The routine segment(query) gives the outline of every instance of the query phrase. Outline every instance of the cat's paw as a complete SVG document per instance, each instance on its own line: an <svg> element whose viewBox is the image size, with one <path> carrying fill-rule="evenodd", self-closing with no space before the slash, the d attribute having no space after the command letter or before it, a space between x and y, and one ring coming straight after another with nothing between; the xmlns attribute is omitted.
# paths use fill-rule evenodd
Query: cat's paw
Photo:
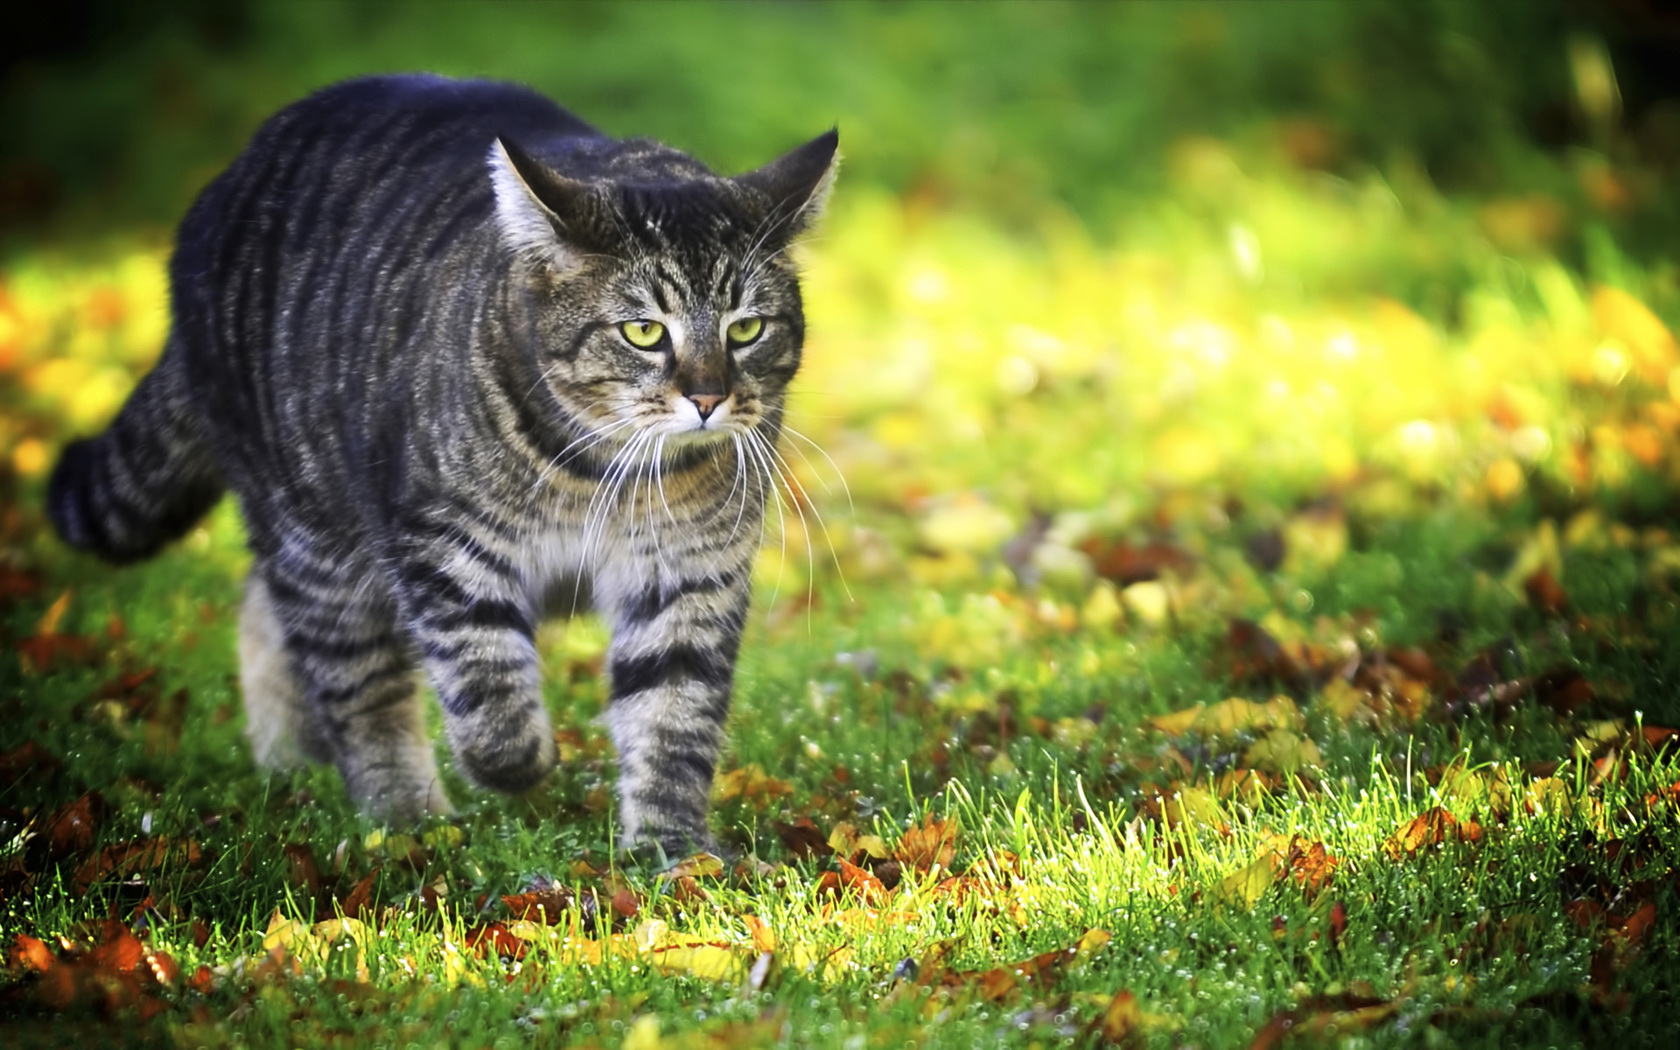
<svg viewBox="0 0 1680 1050"><path fill-rule="evenodd" d="M482 734L454 744L454 752L459 769L471 782L480 787L510 794L519 794L537 787L550 775L557 763L557 752L552 734L545 723L538 731L533 729L505 739Z"/></svg>
<svg viewBox="0 0 1680 1050"><path fill-rule="evenodd" d="M738 858L735 851L723 846L706 830L696 831L669 831L656 834L650 832L624 841L622 847L629 863L644 870L656 873L667 873L690 861L707 856L717 859L723 870L727 870Z"/></svg>

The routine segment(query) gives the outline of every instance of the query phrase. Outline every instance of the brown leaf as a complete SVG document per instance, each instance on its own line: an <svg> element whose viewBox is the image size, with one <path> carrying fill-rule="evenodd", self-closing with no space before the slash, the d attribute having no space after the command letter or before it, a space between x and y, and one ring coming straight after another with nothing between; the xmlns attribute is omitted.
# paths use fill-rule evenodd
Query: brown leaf
<svg viewBox="0 0 1680 1050"><path fill-rule="evenodd" d="M122 877L151 872L167 867L196 867L202 860L202 849L195 840L160 837L154 839L140 840L108 847L86 861L77 870L75 881L79 890L84 890L100 880L113 876Z"/></svg>
<svg viewBox="0 0 1680 1050"><path fill-rule="evenodd" d="M949 870L954 857L957 825L954 819L939 820L929 815L922 823L906 830L892 854L901 864L925 871L937 866L943 870Z"/></svg>
<svg viewBox="0 0 1680 1050"><path fill-rule="evenodd" d="M1334 1033L1343 1034L1384 1021L1398 1013L1404 1000L1383 1000L1371 997L1346 993L1341 995L1313 997L1302 1002L1296 1008L1278 1013L1259 1031L1250 1046L1250 1050L1274 1050L1282 1045L1288 1036L1304 1033L1321 1037Z"/></svg>
<svg viewBox="0 0 1680 1050"><path fill-rule="evenodd" d="M1229 623L1226 642L1229 675L1234 682L1274 682L1293 689L1303 688L1311 682L1306 668L1274 638L1257 623L1243 618L1232 618Z"/></svg>
<svg viewBox="0 0 1680 1050"><path fill-rule="evenodd" d="M304 843L291 843L282 847L282 854L287 864L287 883L293 887L302 891L312 898L318 896L322 887L322 879L310 845Z"/></svg>
<svg viewBox="0 0 1680 1050"><path fill-rule="evenodd" d="M8 789L26 780L35 781L47 779L56 774L61 767L60 761L53 755L34 741L30 740L15 748L0 754L0 790Z"/></svg>
<svg viewBox="0 0 1680 1050"><path fill-rule="evenodd" d="M574 903L577 897L566 887L554 886L549 888L515 895L505 895L501 898L513 919L549 924L558 920Z"/></svg>
<svg viewBox="0 0 1680 1050"><path fill-rule="evenodd" d="M101 796L96 792L91 792L63 806L48 818L46 832L52 857L58 858L88 850L92 847L107 808Z"/></svg>
<svg viewBox="0 0 1680 1050"><path fill-rule="evenodd" d="M1572 717L1578 709L1592 702L1596 697L1596 692L1590 681L1575 668L1557 668L1542 675L1533 683L1537 701L1565 718Z"/></svg>
<svg viewBox="0 0 1680 1050"><path fill-rule="evenodd" d="M33 598L41 591L42 578L37 573L0 566L0 602L9 602L19 599Z"/></svg>
<svg viewBox="0 0 1680 1050"><path fill-rule="evenodd" d="M486 924L468 929L465 934L465 942L467 947L487 956L493 953L505 959L521 959L529 948L526 942L513 935L504 924L498 922Z"/></svg>
<svg viewBox="0 0 1680 1050"><path fill-rule="evenodd" d="M1344 936L1348 927L1348 922L1346 906L1342 901L1336 901L1332 906L1329 921L1329 942L1332 947L1339 950Z"/></svg>
<svg viewBox="0 0 1680 1050"><path fill-rule="evenodd" d="M382 869L376 867L356 883L340 904L345 916L351 918L364 918L366 913L371 912L374 882Z"/></svg>
<svg viewBox="0 0 1680 1050"><path fill-rule="evenodd" d="M91 638L75 635L41 634L17 642L17 650L25 671L31 673L44 673L77 665L91 664L99 651Z"/></svg>
<svg viewBox="0 0 1680 1050"><path fill-rule="evenodd" d="M1154 541L1137 546L1126 541L1091 537L1079 545L1090 558L1097 573L1123 587L1136 583L1157 580L1163 575L1187 576L1195 560L1189 553L1169 543Z"/></svg>
<svg viewBox="0 0 1680 1050"><path fill-rule="evenodd" d="M1055 982L1073 963L1086 959L1104 947L1112 938L1105 930L1093 929L1087 931L1075 944L1063 949L1048 951L1018 963L981 971L945 971L935 974L924 973L924 978L932 977L946 987L971 986L981 1000L999 1002L1011 997L1024 985L1047 986Z"/></svg>
<svg viewBox="0 0 1680 1050"><path fill-rule="evenodd" d="M825 857L831 855L828 839L809 817L802 817L791 823L772 821L773 826L791 856L800 860Z"/></svg>
<svg viewBox="0 0 1680 1050"><path fill-rule="evenodd" d="M1525 594L1531 605L1543 612L1555 615L1565 612L1569 604L1568 596L1560 584L1546 567L1542 566L1524 580L1523 586Z"/></svg>

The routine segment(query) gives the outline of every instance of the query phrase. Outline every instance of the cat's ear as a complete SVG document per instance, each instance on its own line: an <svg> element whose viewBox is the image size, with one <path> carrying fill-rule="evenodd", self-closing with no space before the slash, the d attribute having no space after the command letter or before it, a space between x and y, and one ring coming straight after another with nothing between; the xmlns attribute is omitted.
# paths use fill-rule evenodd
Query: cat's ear
<svg viewBox="0 0 1680 1050"><path fill-rule="evenodd" d="M504 241L516 254L543 261L561 273L577 268L585 256L607 250L598 231L605 203L595 186L560 175L510 141L497 138L489 150L488 165L496 202L496 223Z"/></svg>
<svg viewBox="0 0 1680 1050"><path fill-rule="evenodd" d="M788 240L808 230L821 215L839 167L838 130L834 129L824 133L759 169L736 177L736 181L770 198L770 220L781 228L777 231Z"/></svg>

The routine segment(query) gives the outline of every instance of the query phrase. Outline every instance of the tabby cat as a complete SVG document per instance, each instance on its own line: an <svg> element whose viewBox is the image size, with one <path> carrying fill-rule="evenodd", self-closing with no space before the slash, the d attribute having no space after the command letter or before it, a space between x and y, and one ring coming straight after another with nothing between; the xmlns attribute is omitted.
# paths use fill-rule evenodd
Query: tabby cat
<svg viewBox="0 0 1680 1050"><path fill-rule="evenodd" d="M448 810L414 684L420 666L436 688L457 766L477 786L517 793L539 784L557 763L532 634L542 612L584 594L611 621L609 729L619 757L620 822L627 845L657 846L671 856L710 845L706 819L767 494L774 482L785 392L800 363L804 329L799 283L786 249L817 217L836 169L837 133L826 133L758 170L728 179L656 141L611 139L530 89L407 74L341 82L276 114L182 221L171 265L173 325L161 357L102 436L68 445L49 483L50 515L65 541L119 563L149 555L190 528L230 488L240 500L254 557L240 618L241 677L255 758L267 767L331 760L365 813L398 822Z"/></svg>

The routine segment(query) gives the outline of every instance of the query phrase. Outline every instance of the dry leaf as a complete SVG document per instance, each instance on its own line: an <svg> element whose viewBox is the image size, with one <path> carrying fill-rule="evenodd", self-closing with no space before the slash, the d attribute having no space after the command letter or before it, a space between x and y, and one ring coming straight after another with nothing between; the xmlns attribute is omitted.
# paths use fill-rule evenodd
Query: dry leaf
<svg viewBox="0 0 1680 1050"><path fill-rule="evenodd" d="M936 865L943 870L949 870L954 855L957 826L954 819L939 820L929 815L923 823L907 829L892 854L900 863L922 870L929 870Z"/></svg>

